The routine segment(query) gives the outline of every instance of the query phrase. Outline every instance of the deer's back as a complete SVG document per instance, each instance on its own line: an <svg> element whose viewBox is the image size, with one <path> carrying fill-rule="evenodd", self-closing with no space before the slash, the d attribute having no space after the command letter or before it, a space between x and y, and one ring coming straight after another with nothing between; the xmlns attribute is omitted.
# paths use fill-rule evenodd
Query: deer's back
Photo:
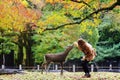
<svg viewBox="0 0 120 80"><path fill-rule="evenodd" d="M64 53L60 53L58 54L47 54L45 55L46 61L59 62L65 61L66 55L62 54Z"/></svg>

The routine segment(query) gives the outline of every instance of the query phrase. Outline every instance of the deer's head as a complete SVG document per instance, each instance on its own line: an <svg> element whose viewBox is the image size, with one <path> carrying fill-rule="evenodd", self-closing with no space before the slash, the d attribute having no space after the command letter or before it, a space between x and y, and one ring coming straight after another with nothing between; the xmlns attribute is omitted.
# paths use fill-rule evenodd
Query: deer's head
<svg viewBox="0 0 120 80"><path fill-rule="evenodd" d="M73 44L68 46L67 46L66 50L68 51L72 49L73 48Z"/></svg>

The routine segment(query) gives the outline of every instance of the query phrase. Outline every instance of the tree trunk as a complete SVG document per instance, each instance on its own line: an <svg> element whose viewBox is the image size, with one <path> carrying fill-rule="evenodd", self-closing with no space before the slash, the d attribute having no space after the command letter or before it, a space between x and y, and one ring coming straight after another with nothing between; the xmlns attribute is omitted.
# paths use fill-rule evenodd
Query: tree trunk
<svg viewBox="0 0 120 80"><path fill-rule="evenodd" d="M17 65L24 63L23 62L23 43L21 37L19 37L18 44L18 53L17 57L18 55Z"/></svg>
<svg viewBox="0 0 120 80"><path fill-rule="evenodd" d="M33 36L33 34L32 25L34 28L34 24L32 23L27 23L25 27L26 27L26 29L23 33L24 47L25 45L26 53L26 66L33 66L34 64L34 60L32 50L31 48L33 44L33 41L31 37Z"/></svg>
<svg viewBox="0 0 120 80"><path fill-rule="evenodd" d="M24 43L26 51L26 66L33 66L34 64L33 55L31 47L32 47L33 42L31 38L32 35L30 33L26 33L25 35L24 33Z"/></svg>
<svg viewBox="0 0 120 80"><path fill-rule="evenodd" d="M18 53L18 62L17 60L18 65L23 63L23 46L18 45L19 48Z"/></svg>
<svg viewBox="0 0 120 80"><path fill-rule="evenodd" d="M33 66L34 64L33 54L31 48L31 46L26 46L26 66Z"/></svg>

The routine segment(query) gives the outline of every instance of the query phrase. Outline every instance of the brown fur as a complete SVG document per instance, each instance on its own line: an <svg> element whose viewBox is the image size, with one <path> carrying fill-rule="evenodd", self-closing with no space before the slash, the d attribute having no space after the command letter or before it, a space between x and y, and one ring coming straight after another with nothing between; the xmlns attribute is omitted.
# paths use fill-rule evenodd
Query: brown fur
<svg viewBox="0 0 120 80"><path fill-rule="evenodd" d="M69 46L68 46L64 52L61 52L57 54L46 54L44 57L45 61L42 65L42 74L43 72L43 68L45 68L45 71L47 69L48 65L52 62L56 63L60 63L61 65L61 76L63 73L63 63L64 63L67 56L72 49L73 47L73 45Z"/></svg>
<svg viewBox="0 0 120 80"><path fill-rule="evenodd" d="M90 61L94 59L96 55L96 53L94 49L91 45L81 38L76 42L73 44L76 45L80 51L81 50L85 55L84 57L83 55L83 60L85 60Z"/></svg>

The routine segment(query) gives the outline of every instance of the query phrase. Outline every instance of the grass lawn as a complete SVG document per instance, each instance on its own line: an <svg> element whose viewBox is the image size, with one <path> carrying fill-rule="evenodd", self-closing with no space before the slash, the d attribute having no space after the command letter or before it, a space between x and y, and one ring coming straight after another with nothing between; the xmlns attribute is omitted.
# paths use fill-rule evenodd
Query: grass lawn
<svg viewBox="0 0 120 80"><path fill-rule="evenodd" d="M91 74L91 78L79 78L85 74L82 72L74 72L76 73L68 72L64 72L63 77L62 75L61 77L59 72L53 72L55 73L52 72L41 74L41 72L32 72L24 71L24 73L16 74L8 74L0 75L0 80L120 80L120 73L108 72L92 72Z"/></svg>

